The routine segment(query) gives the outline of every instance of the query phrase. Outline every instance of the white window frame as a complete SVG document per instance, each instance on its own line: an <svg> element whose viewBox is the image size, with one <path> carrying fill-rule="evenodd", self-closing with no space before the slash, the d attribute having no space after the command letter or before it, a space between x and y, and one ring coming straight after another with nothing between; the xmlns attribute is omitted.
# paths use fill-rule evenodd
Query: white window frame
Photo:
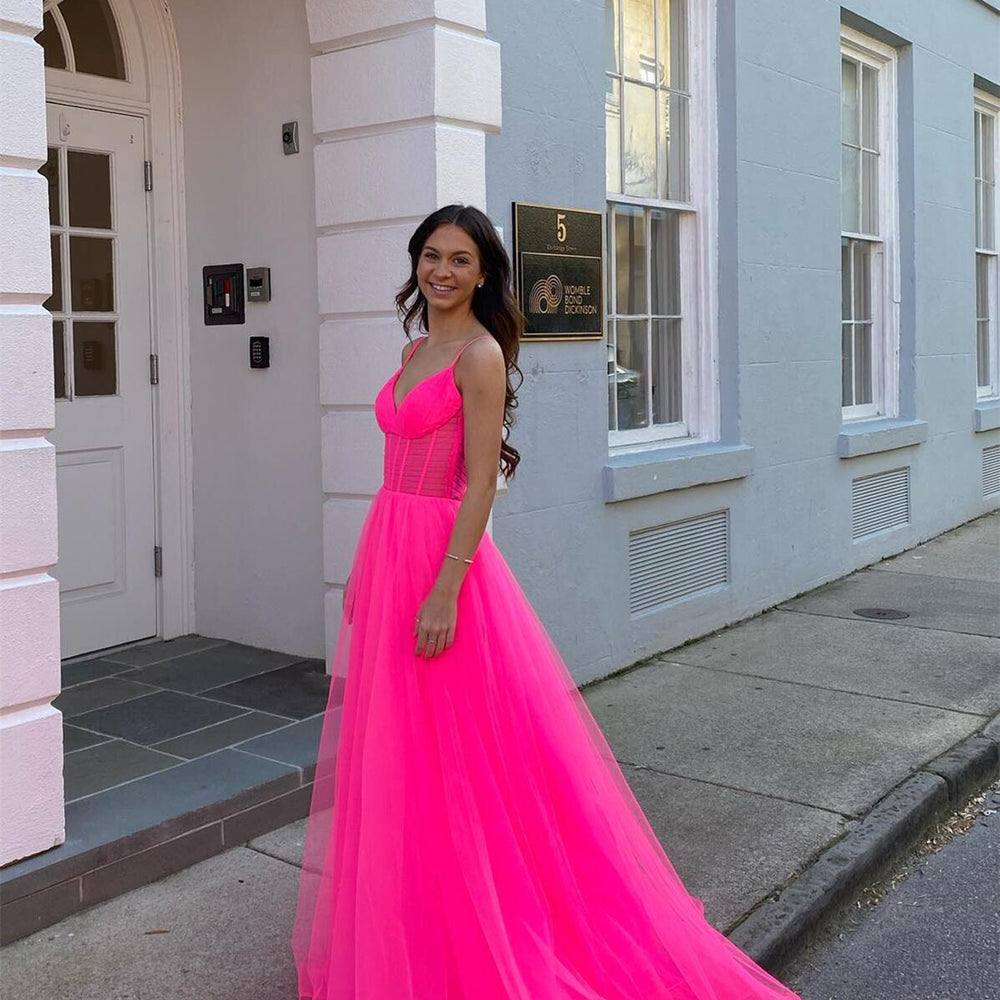
<svg viewBox="0 0 1000 1000"><path fill-rule="evenodd" d="M842 406L842 419L845 423L876 418L895 417L899 414L900 292L898 179L897 80L897 54L894 48L843 24L841 30L841 54L872 67L878 72L878 103L879 153L878 204L879 236L860 233L841 232L843 237L868 241L872 246L871 308L872 314L872 403Z"/></svg>
<svg viewBox="0 0 1000 1000"><path fill-rule="evenodd" d="M1000 98L976 88L974 92L974 111L987 115L993 119L993 148L992 152L995 183L993 213L994 249L979 247L977 238L974 259L974 267L978 264L979 254L986 254L992 257L988 270L988 301L990 323L988 329L990 384L986 386L978 386L978 326L974 327L973 356L975 360L977 399L982 400L1000 397ZM978 164L976 164L975 175L978 179ZM978 313L978 309L974 308L974 318ZM972 281L975 288L975 273Z"/></svg>
<svg viewBox="0 0 1000 1000"><path fill-rule="evenodd" d="M689 145L689 202L643 198L607 191L608 212L614 204L677 210L679 214L682 380L682 421L631 430L609 430L609 454L643 451L669 445L718 440L720 422L717 319L718 307L716 274L718 138L716 106L715 49L716 0L688 0ZM615 284L615 244L607 245L607 229L605 225L605 266L610 269L610 284ZM609 339L611 304L606 302L605 342L610 358L612 347ZM651 273L647 266L647 300L649 304Z"/></svg>

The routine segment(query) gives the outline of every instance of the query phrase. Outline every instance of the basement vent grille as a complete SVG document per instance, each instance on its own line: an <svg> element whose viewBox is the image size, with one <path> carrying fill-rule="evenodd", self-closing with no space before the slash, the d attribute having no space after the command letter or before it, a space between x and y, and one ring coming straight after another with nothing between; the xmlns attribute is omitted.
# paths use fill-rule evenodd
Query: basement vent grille
<svg viewBox="0 0 1000 1000"><path fill-rule="evenodd" d="M983 496L990 497L1000 495L1000 444L983 449L982 466Z"/></svg>
<svg viewBox="0 0 1000 1000"><path fill-rule="evenodd" d="M855 540L910 523L910 491L909 466L854 479L852 485L852 536Z"/></svg>
<svg viewBox="0 0 1000 1000"><path fill-rule="evenodd" d="M728 509L629 533L628 547L629 593L630 612L635 613L729 583L729 532Z"/></svg>

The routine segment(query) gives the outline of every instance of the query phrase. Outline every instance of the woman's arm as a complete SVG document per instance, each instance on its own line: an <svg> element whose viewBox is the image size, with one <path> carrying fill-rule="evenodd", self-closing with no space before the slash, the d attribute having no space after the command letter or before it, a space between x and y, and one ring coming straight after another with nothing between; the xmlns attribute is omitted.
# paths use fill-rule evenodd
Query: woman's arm
<svg viewBox="0 0 1000 1000"><path fill-rule="evenodd" d="M463 559L472 558L485 530L495 496L501 448L506 388L506 364L501 346L493 338L481 340L469 347L456 364L455 380L464 399L464 453L467 476L467 488L454 523L447 551ZM442 594L456 598L469 567L468 563L445 558L434 587Z"/></svg>
<svg viewBox="0 0 1000 1000"><path fill-rule="evenodd" d="M430 658L441 654L453 644L456 630L458 593L470 565L462 560L473 558L486 527L495 494L501 448L506 386L506 365L501 346L490 337L470 346L456 364L455 380L464 400L464 442L467 485L445 551L459 557L455 559L444 557L433 587L419 609L413 631L416 641L415 655Z"/></svg>

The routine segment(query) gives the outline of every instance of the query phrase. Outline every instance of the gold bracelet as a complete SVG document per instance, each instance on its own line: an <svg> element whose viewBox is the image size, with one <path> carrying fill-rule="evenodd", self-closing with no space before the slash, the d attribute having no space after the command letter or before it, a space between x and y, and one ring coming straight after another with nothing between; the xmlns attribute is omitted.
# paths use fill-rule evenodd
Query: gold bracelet
<svg viewBox="0 0 1000 1000"><path fill-rule="evenodd" d="M446 557L454 559L457 561L463 561L468 564L471 564L473 560L471 559L461 559L456 555L450 553L446 553Z"/></svg>

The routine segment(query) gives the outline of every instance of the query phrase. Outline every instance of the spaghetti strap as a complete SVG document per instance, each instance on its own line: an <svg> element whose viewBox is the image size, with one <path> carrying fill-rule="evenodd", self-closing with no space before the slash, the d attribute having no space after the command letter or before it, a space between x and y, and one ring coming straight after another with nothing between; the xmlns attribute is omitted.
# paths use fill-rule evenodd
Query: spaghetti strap
<svg viewBox="0 0 1000 1000"><path fill-rule="evenodd" d="M462 346L453 359L449 366L450 367L456 364L459 358L466 348L478 340L493 336L489 333L472 339Z"/></svg>
<svg viewBox="0 0 1000 1000"><path fill-rule="evenodd" d="M407 355L402 367L406 366L419 346L428 338L425 336L417 340L412 346L412 348Z"/></svg>

